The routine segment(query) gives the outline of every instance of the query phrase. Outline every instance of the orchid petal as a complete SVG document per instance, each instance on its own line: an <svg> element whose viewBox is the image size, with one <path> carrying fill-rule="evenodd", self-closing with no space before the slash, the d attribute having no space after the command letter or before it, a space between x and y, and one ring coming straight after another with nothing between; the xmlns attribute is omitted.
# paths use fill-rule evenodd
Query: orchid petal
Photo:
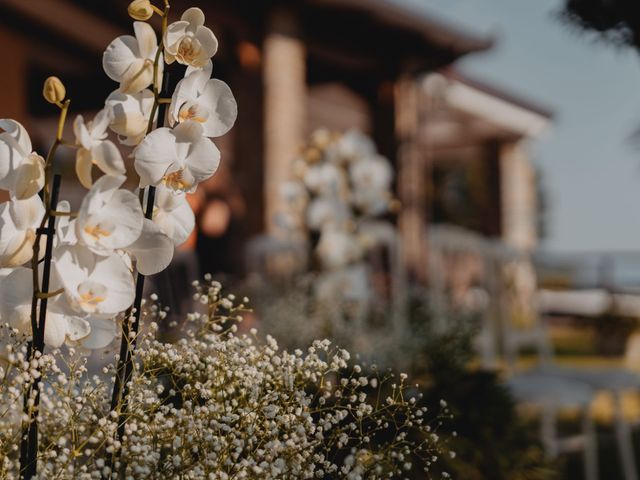
<svg viewBox="0 0 640 480"><path fill-rule="evenodd" d="M119 255L115 254L108 257L102 257L97 262L91 277L103 282L108 288L108 294L95 313L106 315L114 315L123 311L130 307L133 303L135 295L135 286L132 275L123 260Z"/></svg>
<svg viewBox="0 0 640 480"><path fill-rule="evenodd" d="M155 224L150 220L144 218L144 227L142 233L137 241L127 249L136 259L136 266L139 272L144 275L152 275L158 273L166 268L170 263L173 257L174 247L172 240L165 234L161 230L159 226Z"/></svg>
<svg viewBox="0 0 640 480"><path fill-rule="evenodd" d="M91 125L91 138L94 140L102 140L106 137L107 129L112 120L113 120L114 114L111 108L107 107L99 111L95 116Z"/></svg>
<svg viewBox="0 0 640 480"><path fill-rule="evenodd" d="M131 192L124 190L117 190L104 209L88 216L78 216L76 232L78 236L91 250L100 255L108 254L117 249L126 247L131 244L139 237L142 230L142 210L136 196ZM105 231L95 233L101 229Z"/></svg>
<svg viewBox="0 0 640 480"><path fill-rule="evenodd" d="M45 212L44 207L39 197L35 196L28 199L11 201L0 204L0 267L13 267L23 264L33 257L33 245L36 238L35 229L43 217Z"/></svg>
<svg viewBox="0 0 640 480"><path fill-rule="evenodd" d="M197 100L208 108L211 113L210 117L204 124L204 134L209 137L217 137L226 134L233 126L236 120L238 112L238 107L232 92L228 85L223 81L216 79L212 79L207 82L201 97Z"/></svg>
<svg viewBox="0 0 640 480"><path fill-rule="evenodd" d="M24 157L17 142L6 133L2 133L0 136L0 188L10 191L14 184L13 177L13 173Z"/></svg>
<svg viewBox="0 0 640 480"><path fill-rule="evenodd" d="M185 194L181 193L174 193L165 187L159 187L156 193L156 202L157 210L154 215L153 220L161 229L164 233L170 237L175 245L179 245L186 241L189 236L192 232L195 226L195 216L193 211L186 198Z"/></svg>
<svg viewBox="0 0 640 480"><path fill-rule="evenodd" d="M44 337L44 344L53 348L58 348L64 344L68 331L68 324L67 319L63 315L47 312L46 319Z"/></svg>
<svg viewBox="0 0 640 480"><path fill-rule="evenodd" d="M77 115L74 121L73 126L73 130L76 138L76 142L80 144L84 149L90 149L93 143L93 140L82 115Z"/></svg>
<svg viewBox="0 0 640 480"><path fill-rule="evenodd" d="M188 22L191 29L195 31L197 27L204 25L205 20L205 16L203 12L200 8L196 7L192 7L183 12L180 20Z"/></svg>
<svg viewBox="0 0 640 480"><path fill-rule="evenodd" d="M191 65L188 66L185 72L185 78L196 72L203 72L205 75L207 80L211 78L211 76L213 69L213 64L210 58L203 67L195 67ZM204 85L199 87L199 92L201 92Z"/></svg>
<svg viewBox="0 0 640 480"><path fill-rule="evenodd" d="M100 142L97 146L92 147L91 152L92 160L101 171L108 175L122 175L126 173L126 169L120 152L114 143L109 140Z"/></svg>
<svg viewBox="0 0 640 480"><path fill-rule="evenodd" d="M26 130L23 125L16 121L11 119L0 119L0 129L4 130L6 135L10 136L19 146L23 156L29 155L33 150L30 138Z"/></svg>
<svg viewBox="0 0 640 480"><path fill-rule="evenodd" d="M77 342L86 338L90 335L93 329L92 323L86 319L75 316L66 316L67 324L67 330L66 335L69 340L73 342ZM45 331L45 337L46 335L46 329Z"/></svg>
<svg viewBox="0 0 640 480"><path fill-rule="evenodd" d="M200 55L197 60L197 63L194 63L194 66L204 67L208 60L216 54L219 46L218 41L212 30L207 27L199 26L196 31L195 38L200 42L202 50Z"/></svg>
<svg viewBox="0 0 640 480"><path fill-rule="evenodd" d="M114 117L110 127L119 137L119 141L123 144L130 146L137 145L145 135L154 100L154 94L149 90L146 89L141 92L134 94L125 94L117 90L111 93L106 101L114 113Z"/></svg>
<svg viewBox="0 0 640 480"><path fill-rule="evenodd" d="M203 137L199 141L195 142L190 150L187 160L188 169L197 184L211 177L218 169L220 161L220 152L211 140Z"/></svg>
<svg viewBox="0 0 640 480"><path fill-rule="evenodd" d="M94 350L106 348L113 340L117 334L116 322L112 319L105 319L89 317L87 320L90 326L90 333L81 340L81 345L86 348Z"/></svg>
<svg viewBox="0 0 640 480"><path fill-rule="evenodd" d="M95 184L83 201L75 224L76 234L80 241L98 255L108 255L116 249L123 248L134 242L139 236L142 230L142 209L136 196L132 192L117 189L124 182L124 177L108 176L102 176Z"/></svg>
<svg viewBox="0 0 640 480"><path fill-rule="evenodd" d="M138 46L138 51L139 57L151 59L155 54L157 47L157 40L156 35L152 27L148 23L136 21L134 24L134 31Z"/></svg>
<svg viewBox="0 0 640 480"><path fill-rule="evenodd" d="M136 59L122 75L120 89L123 93L127 93L131 94L140 92L153 82L153 64L147 59Z"/></svg>
<svg viewBox="0 0 640 480"><path fill-rule="evenodd" d="M82 148L77 151L76 156L76 162L75 166L76 174L82 186L88 189L92 187L93 182L92 175L92 169L93 165L91 151Z"/></svg>
<svg viewBox="0 0 640 480"><path fill-rule="evenodd" d="M96 181L90 192L85 197L82 202L80 215L84 211L90 213L102 209L113 195L116 190L125 182L126 177L121 175L105 175Z"/></svg>
<svg viewBox="0 0 640 480"><path fill-rule="evenodd" d="M169 24L165 33L164 40L165 52L168 53L166 60L169 64L173 62L173 58L177 52L180 40L185 36L189 23L186 21L179 21Z"/></svg>
<svg viewBox="0 0 640 480"><path fill-rule="evenodd" d="M17 229L21 230L25 230L30 228L34 229L39 226L46 212L45 207L39 196L33 196L29 198L20 200L13 199L9 204L10 213Z"/></svg>
<svg viewBox="0 0 640 480"><path fill-rule="evenodd" d="M121 81L125 73L133 62L137 60L139 52L138 42L136 38L130 35L124 35L116 38L109 44L103 55L103 68L106 74L113 80L117 82Z"/></svg>
<svg viewBox="0 0 640 480"><path fill-rule="evenodd" d="M45 181L45 159L34 153L27 156L19 167L15 171L13 177L14 185L13 192L17 199L25 199L34 196L43 188Z"/></svg>
<svg viewBox="0 0 640 480"><path fill-rule="evenodd" d="M159 128L147 135L135 151L135 158L134 167L140 178L140 186L145 187L149 185L157 185L176 158L176 137L169 128Z"/></svg>
<svg viewBox="0 0 640 480"><path fill-rule="evenodd" d="M31 269L21 267L16 268L2 280L2 287L0 290L0 314L4 322L9 323L12 327L17 328L24 333L30 333L31 303L33 288L33 274Z"/></svg>
<svg viewBox="0 0 640 480"><path fill-rule="evenodd" d="M65 290L65 295L71 303L74 299L79 285L88 278L89 274L94 270L97 257L88 248L78 245L59 245L53 252L53 270L56 274L56 278Z"/></svg>
<svg viewBox="0 0 640 480"><path fill-rule="evenodd" d="M202 72L199 71L195 71L179 81L173 94L169 111L169 116L171 125L179 121L179 111L183 104L187 101L196 99L198 95L198 84L201 82ZM208 77L206 77L205 84L208 79Z"/></svg>

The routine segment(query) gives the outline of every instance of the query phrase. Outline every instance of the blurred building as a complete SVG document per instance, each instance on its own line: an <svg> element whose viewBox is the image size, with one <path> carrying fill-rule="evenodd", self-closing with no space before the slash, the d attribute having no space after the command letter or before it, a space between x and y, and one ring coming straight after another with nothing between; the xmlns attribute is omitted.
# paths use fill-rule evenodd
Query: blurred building
<svg viewBox="0 0 640 480"><path fill-rule="evenodd" d="M412 119L418 74L443 68L462 56L490 48L491 41L453 27L404 2L381 0L290 0L257 2L248 0L173 1L176 18L187 6L201 6L220 40L220 50L214 60L214 75L230 84L238 100L240 115L236 127L225 137L216 141L223 153L223 163L232 175L234 188L211 186L204 200L242 196L230 210L230 218L239 217L230 241L216 244L218 249L233 246L237 252L243 239L270 228L272 218L279 208L278 185L289 177L290 163L309 132L320 126L339 130L356 127L373 135L383 153L393 160L401 170L418 151L418 119ZM0 41L3 63L0 93L3 117L11 117L25 123L35 138L35 145L46 146L52 134L55 111L41 99L42 80L53 73L63 79L72 102L72 113L92 113L101 108L103 99L117 86L101 72L101 54L110 41L118 35L131 33L131 20L126 14L127 0L94 1L80 0L3 0L0 4ZM174 83L183 75L181 70L172 79Z"/></svg>
<svg viewBox="0 0 640 480"><path fill-rule="evenodd" d="M418 244L407 243L406 248L414 264L427 265L426 271L416 273L428 277L438 321L436 327L444 329L451 309L478 313L482 316L481 351L485 365L495 365L498 339L516 323L522 327L535 324L537 320L535 301L537 282L532 256L538 245L539 210L538 181L527 145L548 127L552 116L549 110L510 93L468 78L449 70L428 75L420 83L425 120L420 126L420 146L422 154L415 163L412 181L421 183L405 194L403 215L415 212L411 219L421 219L415 230L428 230ZM426 251L427 261L415 262L421 251Z"/></svg>

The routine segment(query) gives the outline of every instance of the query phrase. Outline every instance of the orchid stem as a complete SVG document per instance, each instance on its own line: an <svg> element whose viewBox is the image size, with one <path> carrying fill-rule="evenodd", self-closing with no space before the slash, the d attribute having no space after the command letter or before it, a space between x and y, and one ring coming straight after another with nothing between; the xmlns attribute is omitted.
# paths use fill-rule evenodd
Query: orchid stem
<svg viewBox="0 0 640 480"><path fill-rule="evenodd" d="M44 351L44 336L48 299L61 293L62 291L48 292L50 279L51 263L55 230L55 217L46 214L41 225L47 225L46 232L46 241L42 281L41 287L38 278L38 269L41 233L37 233L32 259L33 277L34 281L31 313L32 339L28 345L27 359L38 359ZM29 420L22 432L20 464L24 479L29 480L37 474L38 430L38 424L37 420L40 397L40 376L37 376L26 392L24 398L24 408ZM56 173L53 178L49 202L50 208L54 210L57 206L61 181L61 176ZM33 399L33 406L29 406L29 399Z"/></svg>
<svg viewBox="0 0 640 480"><path fill-rule="evenodd" d="M126 311L122 325L122 336L111 402L111 411L118 413L118 422L115 440L121 442L125 428L129 389L128 384L131 380L134 366L133 359L139 327L144 289L145 276L137 271L136 278L136 289L133 305ZM168 0L164 0L165 7L162 13L162 27L161 38L154 58L152 88L154 96L154 100L149 119L146 134L150 134L154 127L155 114L158 113L157 128L162 128L164 122L167 105L159 100L168 97L169 83L168 66L164 64L162 79L158 86L158 77L160 61L164 61L162 56L163 52L163 39L167 28L168 14L170 6ZM146 190L147 196L146 209L144 203L145 189L140 190L140 200L144 210L145 218L151 220L153 216L153 210L155 198L155 187L151 186ZM108 459L107 471L113 470L115 462L120 456L122 444L118 447Z"/></svg>

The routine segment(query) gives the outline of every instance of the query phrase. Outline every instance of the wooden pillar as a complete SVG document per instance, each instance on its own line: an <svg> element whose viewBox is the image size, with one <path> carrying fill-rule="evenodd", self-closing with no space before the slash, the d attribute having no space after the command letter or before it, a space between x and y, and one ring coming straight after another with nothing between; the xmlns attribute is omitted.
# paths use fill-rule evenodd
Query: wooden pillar
<svg viewBox="0 0 640 480"><path fill-rule="evenodd" d="M14 32L0 28L0 44L3 54L2 60L4 67L0 76L0 118L10 118L26 125L28 120L28 46L25 40ZM9 195L0 189L0 202L7 200Z"/></svg>
<svg viewBox="0 0 640 480"><path fill-rule="evenodd" d="M279 191L281 184L290 179L291 165L303 142L306 129L307 112L306 51L304 43L300 38L300 32L295 12L278 7L270 15L267 21L267 30L264 42L263 78L264 84L264 108L265 176L264 181L265 221L268 232L273 233L276 229L274 221L275 215L283 209Z"/></svg>
<svg viewBox="0 0 640 480"><path fill-rule="evenodd" d="M501 146L499 151L500 159L500 190L501 230L503 240L509 245L522 250L529 251L536 247L537 239L537 194L535 173L529 161L527 153L524 148L522 142L513 142Z"/></svg>
<svg viewBox="0 0 640 480"><path fill-rule="evenodd" d="M402 206L399 218L399 226L402 239L404 256L409 276L419 282L424 283L427 279L427 255L426 230L429 219L428 201L429 197L427 179L431 177L426 160L419 147L418 133L421 120L421 107L422 97L419 91L419 84L413 76L407 75L399 80L396 87L396 132L398 143L397 163L398 169L398 196Z"/></svg>
<svg viewBox="0 0 640 480"><path fill-rule="evenodd" d="M537 280L536 271L529 254L535 249L537 242L537 193L535 173L527 154L522 141L515 141L500 146L498 150L499 158L500 211L501 219L500 231L503 242L521 252L522 258L511 266L512 308L519 312L520 322L529 322L533 325L540 322L535 306L535 298L537 287Z"/></svg>
<svg viewBox="0 0 640 480"><path fill-rule="evenodd" d="M262 53L258 44L243 40L236 45L236 54L238 58L238 64L233 73L233 85L238 107L239 114L238 121L234 127L234 157L238 184L242 191L246 207L246 220L243 230L245 235L249 238L264 232L264 212L258 206L263 204L264 194L263 186L264 170L263 158L264 150L263 134L264 130L263 112L264 108L262 68Z"/></svg>

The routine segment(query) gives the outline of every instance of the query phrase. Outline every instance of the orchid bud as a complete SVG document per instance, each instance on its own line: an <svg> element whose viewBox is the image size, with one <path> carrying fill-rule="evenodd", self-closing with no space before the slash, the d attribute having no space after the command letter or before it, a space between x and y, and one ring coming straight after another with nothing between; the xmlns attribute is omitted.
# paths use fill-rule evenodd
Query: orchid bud
<svg viewBox="0 0 640 480"><path fill-rule="evenodd" d="M154 10L149 0L134 0L128 5L128 10L129 16L136 20L145 21L152 17Z"/></svg>
<svg viewBox="0 0 640 480"><path fill-rule="evenodd" d="M53 104L57 104L63 101L66 95L66 90L63 84L59 78L54 76L50 76L45 80L43 90L43 95L46 101Z"/></svg>

